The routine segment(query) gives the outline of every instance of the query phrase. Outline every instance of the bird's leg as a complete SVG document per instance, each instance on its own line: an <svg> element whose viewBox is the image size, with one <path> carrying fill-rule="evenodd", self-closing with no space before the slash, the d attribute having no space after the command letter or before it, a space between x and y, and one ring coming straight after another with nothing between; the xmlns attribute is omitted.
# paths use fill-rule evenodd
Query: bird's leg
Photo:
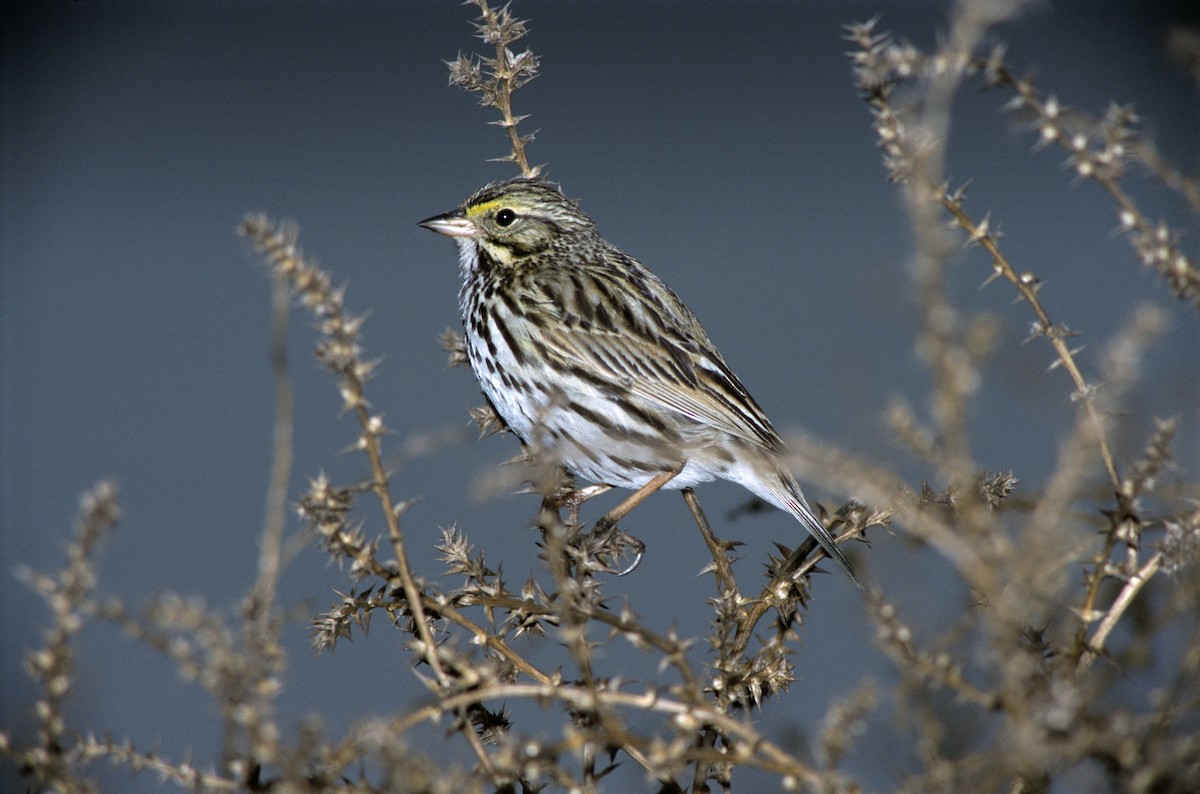
<svg viewBox="0 0 1200 794"><path fill-rule="evenodd" d="M702 574L712 570L717 578L719 591L727 591L738 595L738 589L733 574L728 554L729 550L735 545L733 542L723 541L716 537L712 530L693 490L689 488L681 491L682 495L692 514L712 555L713 563L711 568L706 567Z"/></svg>
<svg viewBox="0 0 1200 794"><path fill-rule="evenodd" d="M573 477L563 468L559 467L557 471L558 476L553 488L548 493L544 493L540 509L542 514L539 523L543 528L551 523L562 524L568 535L575 536L581 528L579 521L580 506L586 501L611 489L611 485L599 484L576 488ZM567 512L567 520L563 521L561 511L565 508ZM554 516L553 522L548 522L550 513ZM527 454L527 448L523 446L523 454ZM542 490L530 487L531 491Z"/></svg>
<svg viewBox="0 0 1200 794"><path fill-rule="evenodd" d="M671 481L683 468L682 464L672 470L657 475L598 520L593 531L595 535L608 539L616 534L616 524L641 502ZM622 545L628 546L635 555L632 563L623 570L618 572L617 576L623 576L631 572L640 564L646 545L635 537L623 532Z"/></svg>
<svg viewBox="0 0 1200 794"><path fill-rule="evenodd" d="M652 494L660 489L677 476L682 469L682 465L674 469L655 476L644 485L599 519L596 525L596 530L607 530L612 528L634 508Z"/></svg>
<svg viewBox="0 0 1200 794"><path fill-rule="evenodd" d="M615 486L604 484L595 484L575 489L573 480L565 470L560 469L560 481L554 493L543 498L539 523L545 542L548 527L560 526L563 533L557 542L576 550L571 556L577 561L592 559L596 560L595 568L609 570L612 568L599 560L598 547L611 540L608 536L597 538L598 532L582 533L579 515L582 504L591 499L610 490ZM568 515L564 523L561 512L564 508Z"/></svg>
<svg viewBox="0 0 1200 794"><path fill-rule="evenodd" d="M568 525L577 527L579 523L579 512L583 503L612 489L613 486L605 484L594 484L576 489L572 488L565 493L559 496L558 501L559 506L567 509Z"/></svg>
<svg viewBox="0 0 1200 794"><path fill-rule="evenodd" d="M538 525L544 538L549 528L561 525L564 532L576 532L576 527L572 524L563 524L561 512L565 496L574 492L574 483L569 473L561 466L556 469L555 480L536 484L531 482L528 491L542 493L542 499L539 511ZM527 462L531 460L528 447L523 442L521 455L508 462Z"/></svg>

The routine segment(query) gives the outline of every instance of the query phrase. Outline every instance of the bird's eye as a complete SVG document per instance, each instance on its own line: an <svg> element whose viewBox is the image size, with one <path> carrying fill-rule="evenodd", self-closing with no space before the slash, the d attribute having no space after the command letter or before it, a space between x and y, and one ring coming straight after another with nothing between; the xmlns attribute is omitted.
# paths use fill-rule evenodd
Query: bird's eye
<svg viewBox="0 0 1200 794"><path fill-rule="evenodd" d="M498 226L505 227L510 225L516 220L517 216L514 210L507 208L506 208L500 210L496 213L495 220Z"/></svg>

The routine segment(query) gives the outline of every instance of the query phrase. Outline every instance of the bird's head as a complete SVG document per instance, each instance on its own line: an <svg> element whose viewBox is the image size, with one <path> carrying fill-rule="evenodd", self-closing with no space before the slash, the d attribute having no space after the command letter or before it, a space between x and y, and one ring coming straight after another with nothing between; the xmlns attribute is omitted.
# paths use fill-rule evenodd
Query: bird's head
<svg viewBox="0 0 1200 794"><path fill-rule="evenodd" d="M565 197L555 185L540 179L518 178L511 180L492 183L479 190L454 211L420 221L420 226L455 239L464 253L472 248L479 250L501 265L515 265L526 259L538 256L552 247L572 243L595 234L594 224L579 208L574 201Z"/></svg>

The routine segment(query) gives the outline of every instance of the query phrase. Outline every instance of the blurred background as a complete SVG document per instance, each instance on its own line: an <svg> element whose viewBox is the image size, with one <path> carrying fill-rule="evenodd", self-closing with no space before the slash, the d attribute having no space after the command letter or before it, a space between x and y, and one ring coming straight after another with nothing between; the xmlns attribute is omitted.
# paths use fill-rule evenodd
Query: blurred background
<svg viewBox="0 0 1200 794"><path fill-rule="evenodd" d="M16 2L3 11L0 314L0 707L4 729L28 741L34 692L22 670L22 655L39 644L48 611L13 572L61 567L80 493L101 477L119 482L124 518L102 552L100 591L137 606L165 590L197 597L232 617L254 579L271 441L273 394L268 363L269 281L234 229L247 211L296 221L304 249L347 286L347 305L364 313L367 356L384 359L367 395L397 433L388 446L397 498L420 498L404 518L415 570L436 579L438 528L458 525L515 586L536 569L535 498L479 487L518 448L511 436L479 440L465 410L483 401L469 370L449 369L436 337L457 324L458 259L453 244L415 226L418 220L450 209L486 181L516 175L512 164L486 162L509 151L491 111L447 84L446 60L487 48L472 35L473 8L447 2L168 3ZM929 383L912 348L916 317L907 281L911 243L897 190L886 182L867 109L852 83L843 26L881 15L880 27L928 48L948 26L947 2L516 2L543 71L513 102L537 137L528 154L596 219L604 236L654 269L695 310L717 345L783 434L799 430L905 474L915 485L925 473L887 435L883 411L895 394L921 406ZM1077 184L1058 150L1033 151L1034 137L1000 110L1009 95L967 87L955 111L949 177L972 182L967 209L1000 225L1010 260L1044 280L1043 299L1053 317L1082 332L1084 373L1093 375L1105 343L1140 300L1165 308L1174 324L1150 355L1115 444L1121 461L1140 452L1152 415L1180 415L1179 466L1196 473L1200 340L1195 309L1176 301L1119 236L1112 203L1095 184ZM1200 108L1195 83L1165 52L1167 31L1199 22L1192 2L1038 2L992 36L1008 43L1008 61L1066 104L1099 115L1111 101L1134 104L1164 156L1190 174L1200 165ZM313 713L337 736L362 719L398 713L424 700L398 633L383 623L320 656L309 648L308 617L331 606L349 581L312 546L285 571L280 596L292 608L281 722L289 728ZM1039 486L1076 408L1045 344L1022 344L1032 316L1003 283L979 290L990 266L973 250L951 274L962 305L995 314L1004 329L972 418L980 464L1013 472L1031 492ZM215 759L220 737L215 705L165 659L100 624L79 636L78 684L68 710L73 728L105 731L176 758ZM892 668L872 647L861 595L843 575L818 576L795 656L799 681L758 715L759 726L791 747L811 735L830 701L868 675L888 682ZM712 578L697 576L708 556L681 499L666 493L639 507L626 523L649 547L637 573L605 585L655 628L699 637L707 629ZM293 499L318 471L346 484L367 474L332 380L311 360L311 321L294 313L290 345L297 420ZM881 531L853 552L860 575L924 618L931 632L967 598L941 560ZM778 511L728 519L748 494L716 483L697 492L719 534L746 542L737 572L744 585L758 581L773 540L796 542L800 529ZM1183 244L1196 257L1196 226L1173 196L1137 175L1127 181L1144 214L1193 231ZM867 743L849 767L884 790L902 780L912 760ZM653 674L623 643L599 655L628 676ZM96 768L112 790L155 790L158 781ZM435 729L411 738L428 753L463 758ZM855 495L809 489L809 497L833 508ZM522 644L534 658L555 658L553 639ZM22 787L4 767L0 790ZM630 764L627 785L645 783ZM383 528L367 509L368 532Z"/></svg>

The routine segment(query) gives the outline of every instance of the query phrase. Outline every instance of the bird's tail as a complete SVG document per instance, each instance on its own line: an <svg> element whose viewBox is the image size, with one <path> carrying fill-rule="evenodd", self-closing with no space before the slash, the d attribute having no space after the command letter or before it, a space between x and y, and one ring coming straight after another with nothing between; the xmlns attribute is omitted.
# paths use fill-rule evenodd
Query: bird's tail
<svg viewBox="0 0 1200 794"><path fill-rule="evenodd" d="M780 470L777 477L770 481L760 483L765 489L749 488L761 497L792 514L818 543L828 556L837 562L840 566L861 589L862 585L852 568L848 559L835 541L833 537L816 516L806 500L798 484L790 474Z"/></svg>

